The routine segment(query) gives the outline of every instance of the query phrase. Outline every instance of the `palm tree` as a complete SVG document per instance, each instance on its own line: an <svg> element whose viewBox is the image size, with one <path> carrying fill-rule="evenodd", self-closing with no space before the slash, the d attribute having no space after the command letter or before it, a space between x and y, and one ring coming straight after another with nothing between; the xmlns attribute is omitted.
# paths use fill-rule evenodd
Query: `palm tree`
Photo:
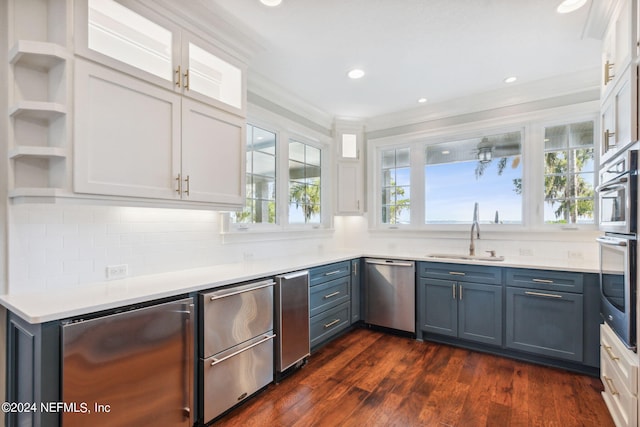
<svg viewBox="0 0 640 427"><path fill-rule="evenodd" d="M318 178L309 183L295 182L291 184L290 191L290 201L295 202L296 208L302 207L303 212L305 219L305 223L310 221L311 217L315 214L320 214L320 182Z"/></svg>

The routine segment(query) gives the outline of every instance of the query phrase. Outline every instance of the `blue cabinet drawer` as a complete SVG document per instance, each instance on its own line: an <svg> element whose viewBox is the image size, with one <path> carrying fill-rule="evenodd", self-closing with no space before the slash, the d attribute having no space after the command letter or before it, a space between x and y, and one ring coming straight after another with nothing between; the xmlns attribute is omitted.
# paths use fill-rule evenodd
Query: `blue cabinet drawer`
<svg viewBox="0 0 640 427"><path fill-rule="evenodd" d="M349 327L350 313L350 306L349 302L345 302L318 315L310 318L310 345L312 348Z"/></svg>
<svg viewBox="0 0 640 427"><path fill-rule="evenodd" d="M506 280L505 285L508 286L528 288L534 288L544 290L577 293L583 293L583 274L570 272L527 269L506 269Z"/></svg>
<svg viewBox="0 0 640 427"><path fill-rule="evenodd" d="M451 280L463 282L470 282L492 284L502 284L502 269L498 267L474 265L449 263L442 263L420 262L418 268L419 276L425 278L431 278L445 280Z"/></svg>
<svg viewBox="0 0 640 427"><path fill-rule="evenodd" d="M310 288L310 316L314 316L330 308L338 305L342 303L350 301L350 277L348 276L333 280L314 286Z"/></svg>
<svg viewBox="0 0 640 427"><path fill-rule="evenodd" d="M310 286L314 286L329 280L336 279L340 277L349 276L351 273L351 265L350 260L321 266L310 269Z"/></svg>

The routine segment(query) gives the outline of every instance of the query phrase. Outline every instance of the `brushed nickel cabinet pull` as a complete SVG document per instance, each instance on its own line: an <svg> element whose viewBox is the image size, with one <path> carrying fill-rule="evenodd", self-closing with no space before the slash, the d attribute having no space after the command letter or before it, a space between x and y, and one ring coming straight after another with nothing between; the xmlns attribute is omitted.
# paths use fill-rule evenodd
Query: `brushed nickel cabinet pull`
<svg viewBox="0 0 640 427"><path fill-rule="evenodd" d="M608 384L611 391L611 393L613 396L618 395L620 394L615 387L612 379L606 376L604 376L604 378L607 384Z"/></svg>
<svg viewBox="0 0 640 427"><path fill-rule="evenodd" d="M610 63L608 59L604 65L604 84L606 85L611 81L612 81L615 76L612 72L611 72L614 66L614 63Z"/></svg>
<svg viewBox="0 0 640 427"><path fill-rule="evenodd" d="M328 276L340 273L342 271L340 270L337 270L333 271L325 273L325 276Z"/></svg>
<svg viewBox="0 0 640 427"><path fill-rule="evenodd" d="M544 293L537 292L525 291L525 294L531 296L545 297L550 298L561 299L564 298L560 295Z"/></svg>
<svg viewBox="0 0 640 427"><path fill-rule="evenodd" d="M190 89L190 82L189 69L187 69L184 74L185 81L184 83L184 87L188 92Z"/></svg>
<svg viewBox="0 0 640 427"><path fill-rule="evenodd" d="M537 279L535 278L531 280L534 281L532 282L547 284L552 284L554 283L553 280L543 279Z"/></svg>
<svg viewBox="0 0 640 427"><path fill-rule="evenodd" d="M459 285L459 299L462 300L463 298L463 286L461 285Z"/></svg>
<svg viewBox="0 0 640 427"><path fill-rule="evenodd" d="M331 327L339 323L340 321L340 319L336 319L326 324L324 324L324 328L326 329Z"/></svg>
<svg viewBox="0 0 640 427"><path fill-rule="evenodd" d="M181 194L182 192L182 185L181 174L178 174L176 180L178 184L178 188L176 190L177 193Z"/></svg>
<svg viewBox="0 0 640 427"><path fill-rule="evenodd" d="M460 276L464 276L467 275L463 272L459 272L451 271L449 272L447 272L449 273L447 274Z"/></svg>
<svg viewBox="0 0 640 427"><path fill-rule="evenodd" d="M188 174L185 180L184 180L186 184L186 189L185 193L188 197L189 196L190 190L190 177Z"/></svg>
<svg viewBox="0 0 640 427"><path fill-rule="evenodd" d="M454 282L452 285L452 297L455 301L456 297L456 285Z"/></svg>
<svg viewBox="0 0 640 427"><path fill-rule="evenodd" d="M606 352L610 358L611 360L615 361L619 360L619 357L615 356L615 355L612 351L612 347L603 344L603 346Z"/></svg>
<svg viewBox="0 0 640 427"><path fill-rule="evenodd" d="M330 294L328 294L323 297L324 299L328 299L340 294L340 291L335 291L337 292L334 292Z"/></svg>
<svg viewBox="0 0 640 427"><path fill-rule="evenodd" d="M181 86L181 67L179 64L175 72L176 78L175 84L179 89Z"/></svg>

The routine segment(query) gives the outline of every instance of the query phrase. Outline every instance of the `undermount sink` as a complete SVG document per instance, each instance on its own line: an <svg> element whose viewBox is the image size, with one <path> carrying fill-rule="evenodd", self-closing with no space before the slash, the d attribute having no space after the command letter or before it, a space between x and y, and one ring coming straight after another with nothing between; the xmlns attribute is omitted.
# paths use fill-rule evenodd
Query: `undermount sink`
<svg viewBox="0 0 640 427"><path fill-rule="evenodd" d="M431 258L446 259L468 260L483 261L492 261L496 262L500 261L504 261L504 256L489 256L473 255L451 254L429 254L426 256Z"/></svg>

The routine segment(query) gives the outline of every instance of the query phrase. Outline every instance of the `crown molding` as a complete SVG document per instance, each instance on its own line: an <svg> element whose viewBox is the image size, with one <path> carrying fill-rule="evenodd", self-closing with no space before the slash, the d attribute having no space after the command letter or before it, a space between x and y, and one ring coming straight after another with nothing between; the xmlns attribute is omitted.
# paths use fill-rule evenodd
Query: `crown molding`
<svg viewBox="0 0 640 427"><path fill-rule="evenodd" d="M576 73L568 74L502 88L497 90L475 94L438 103L430 104L417 108L370 118L366 122L367 131L373 133L394 128L407 127L413 127L421 123L441 121L455 117L508 108L515 110L521 110L525 108L544 108L545 102L551 107L598 100L600 94L599 85L600 71L598 67Z"/></svg>

